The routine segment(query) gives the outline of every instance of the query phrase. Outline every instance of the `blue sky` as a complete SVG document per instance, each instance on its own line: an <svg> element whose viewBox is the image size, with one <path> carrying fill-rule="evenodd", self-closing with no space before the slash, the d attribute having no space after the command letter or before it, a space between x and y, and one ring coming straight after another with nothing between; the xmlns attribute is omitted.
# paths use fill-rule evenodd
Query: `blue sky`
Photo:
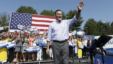
<svg viewBox="0 0 113 64"><path fill-rule="evenodd" d="M0 5L0 14L2 13L6 13L11 14L9 13L14 12L21 6L30 6L37 10L37 12L40 12L45 9L49 10L53 9L51 10L61 9L65 12L67 12L67 11L76 9L77 5L79 2L79 0L1 0ZM87 20L89 18L93 18L97 20L109 21L113 21L113 0L84 0L84 4L85 4L84 8L82 12L82 16L84 20Z"/></svg>

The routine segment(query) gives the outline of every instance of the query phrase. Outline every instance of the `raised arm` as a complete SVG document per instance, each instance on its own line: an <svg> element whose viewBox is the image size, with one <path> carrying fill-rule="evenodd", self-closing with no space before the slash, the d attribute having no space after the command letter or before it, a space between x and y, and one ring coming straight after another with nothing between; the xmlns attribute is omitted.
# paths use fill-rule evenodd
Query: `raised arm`
<svg viewBox="0 0 113 64"><path fill-rule="evenodd" d="M79 21L81 13L82 10L84 5L83 0L80 0L80 2L77 7L77 10L75 11L77 11L75 16L71 19L70 20L69 24L69 28L73 28L71 27L75 26L75 24Z"/></svg>
<svg viewBox="0 0 113 64"><path fill-rule="evenodd" d="M78 20L80 18L81 12L82 10L84 5L83 0L80 0L80 1L77 7L76 19Z"/></svg>

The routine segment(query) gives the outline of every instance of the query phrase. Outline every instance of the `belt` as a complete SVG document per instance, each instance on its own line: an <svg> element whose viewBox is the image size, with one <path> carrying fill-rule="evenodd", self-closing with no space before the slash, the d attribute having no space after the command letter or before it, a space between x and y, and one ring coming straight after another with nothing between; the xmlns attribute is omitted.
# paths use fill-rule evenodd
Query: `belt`
<svg viewBox="0 0 113 64"><path fill-rule="evenodd" d="M67 41L67 39L65 40L60 41L58 40L53 40L53 42L55 42L62 43Z"/></svg>

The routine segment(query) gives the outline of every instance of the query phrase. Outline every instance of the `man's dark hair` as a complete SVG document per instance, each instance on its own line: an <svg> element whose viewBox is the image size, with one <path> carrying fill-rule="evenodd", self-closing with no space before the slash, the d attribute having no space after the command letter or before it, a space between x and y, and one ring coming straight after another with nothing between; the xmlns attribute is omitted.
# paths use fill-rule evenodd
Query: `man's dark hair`
<svg viewBox="0 0 113 64"><path fill-rule="evenodd" d="M57 9L55 12L55 16L56 14L56 12L61 11L63 11L61 9Z"/></svg>

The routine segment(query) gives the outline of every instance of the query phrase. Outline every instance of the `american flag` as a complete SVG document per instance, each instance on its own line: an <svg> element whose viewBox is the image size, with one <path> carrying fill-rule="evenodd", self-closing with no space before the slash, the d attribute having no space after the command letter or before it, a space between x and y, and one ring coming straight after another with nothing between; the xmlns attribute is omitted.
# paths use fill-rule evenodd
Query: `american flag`
<svg viewBox="0 0 113 64"><path fill-rule="evenodd" d="M23 13L12 13L10 24L10 31L12 32L13 30L13 32L18 30L18 25L22 25L26 27L29 27L35 30L39 30L41 32L47 32L48 30L48 28L51 23L51 22L55 20L55 17L51 16L44 16L35 14Z"/></svg>

